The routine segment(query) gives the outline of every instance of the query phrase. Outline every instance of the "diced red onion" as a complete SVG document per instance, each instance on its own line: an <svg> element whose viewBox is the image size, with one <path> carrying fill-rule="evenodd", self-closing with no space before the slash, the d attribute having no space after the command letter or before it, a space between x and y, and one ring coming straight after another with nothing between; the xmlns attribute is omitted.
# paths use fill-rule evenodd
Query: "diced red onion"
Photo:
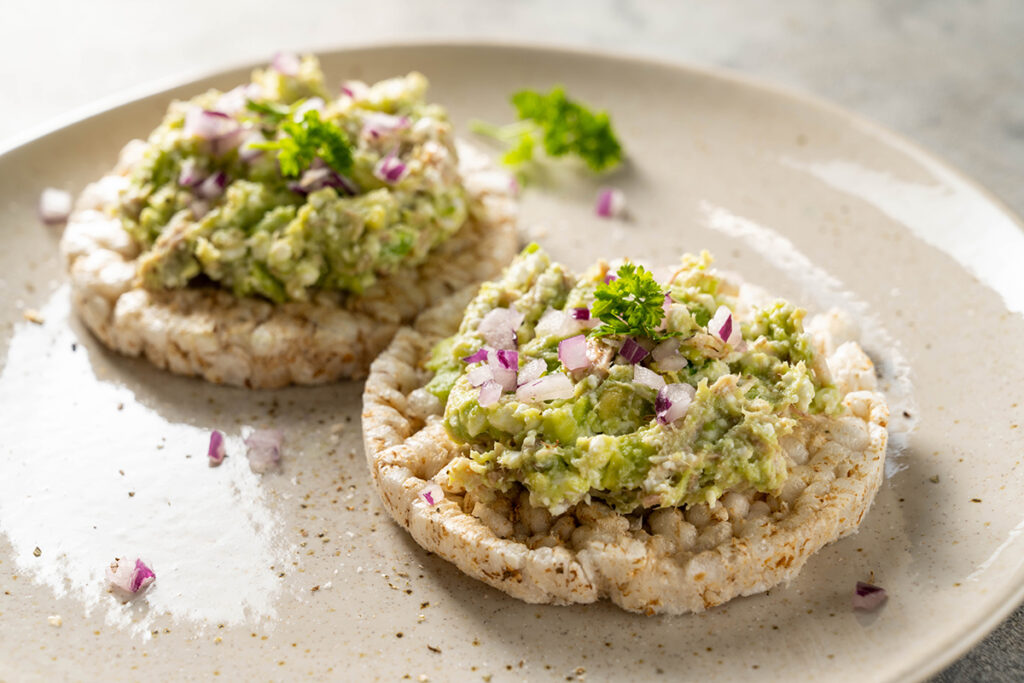
<svg viewBox="0 0 1024 683"><path fill-rule="evenodd" d="M558 355L559 359L568 370L573 371L586 368L591 365L591 361L587 354L586 341L586 335L580 334L561 341L558 346Z"/></svg>
<svg viewBox="0 0 1024 683"><path fill-rule="evenodd" d="M630 337L627 336L619 350L619 354L629 362L635 364L641 362L649 353L646 349Z"/></svg>
<svg viewBox="0 0 1024 683"><path fill-rule="evenodd" d="M250 467L253 472L264 473L278 467L281 457L281 448L283 440L283 433L277 429L255 429L245 440Z"/></svg>
<svg viewBox="0 0 1024 683"><path fill-rule="evenodd" d="M535 334L539 337L546 337L565 338L578 334L583 326L570 312L554 309L549 309L542 315L535 328Z"/></svg>
<svg viewBox="0 0 1024 683"><path fill-rule="evenodd" d="M521 191L520 183L518 181L515 176L509 176L509 189L513 197L518 197Z"/></svg>
<svg viewBox="0 0 1024 683"><path fill-rule="evenodd" d="M478 327L478 331L487 344L495 348L504 349L515 348L517 337L517 331L522 324L525 316L513 307L507 308L495 308L488 312L481 321Z"/></svg>
<svg viewBox="0 0 1024 683"><path fill-rule="evenodd" d="M518 352L514 350L499 349L496 353L497 360L499 364L503 369L517 371L518 369Z"/></svg>
<svg viewBox="0 0 1024 683"><path fill-rule="evenodd" d="M206 178L206 174L201 169L198 162L193 158L187 158L182 164L179 173L177 181L180 186L185 187L194 187L200 183Z"/></svg>
<svg viewBox="0 0 1024 683"><path fill-rule="evenodd" d="M659 343L651 352L652 360L658 365L658 369L664 372L673 372L678 371L687 366L688 362L684 356L678 352L680 340L672 338Z"/></svg>
<svg viewBox="0 0 1024 683"><path fill-rule="evenodd" d="M516 378L517 372L516 366L508 367L508 355L503 361L499 356L500 352L489 354L487 367L491 370L494 380L504 391L515 391L517 384Z"/></svg>
<svg viewBox="0 0 1024 683"><path fill-rule="evenodd" d="M502 386L494 381L487 381L480 388L478 398L479 405L483 407L488 407L497 403L502 393Z"/></svg>
<svg viewBox="0 0 1024 683"><path fill-rule="evenodd" d="M714 315L707 325L708 332L725 342L734 345L743 339L739 327L739 325L735 324L733 316L730 310L724 306L720 306L716 311Z"/></svg>
<svg viewBox="0 0 1024 683"><path fill-rule="evenodd" d="M418 492L418 497L425 502L428 506L433 507L439 504L445 498L443 489L435 482L430 481Z"/></svg>
<svg viewBox="0 0 1024 683"><path fill-rule="evenodd" d="M228 177L223 171L219 171L203 180L196 190L197 195L205 199L214 199L218 197L222 194L228 183Z"/></svg>
<svg viewBox="0 0 1024 683"><path fill-rule="evenodd" d="M494 379L493 373L488 365L481 365L474 368L467 373L467 378L471 385L471 386L478 387L485 383Z"/></svg>
<svg viewBox="0 0 1024 683"><path fill-rule="evenodd" d="M264 150L256 148L252 145L265 142L266 138L262 133L256 130L251 130L241 140L238 153L239 159L244 162L250 163L263 155Z"/></svg>
<svg viewBox="0 0 1024 683"><path fill-rule="evenodd" d="M66 221L72 210L73 201L71 194L65 191L53 188L45 188L40 196L38 211L41 220L48 224L58 224Z"/></svg>
<svg viewBox="0 0 1024 683"><path fill-rule="evenodd" d="M667 385L663 377L657 373L639 364L633 366L634 370L634 375L633 379L635 383L652 388L656 391L659 391Z"/></svg>
<svg viewBox="0 0 1024 683"><path fill-rule="evenodd" d="M208 450L208 462L209 466L214 467L219 466L223 461L226 455L226 451L223 434L218 430L213 430L210 436L210 440Z"/></svg>
<svg viewBox="0 0 1024 683"><path fill-rule="evenodd" d="M398 116L381 112L370 112L365 118L361 133L363 137L378 139L384 136L390 135L408 128L410 124L410 119L406 116Z"/></svg>
<svg viewBox="0 0 1024 683"><path fill-rule="evenodd" d="M625 210L625 196L620 190L612 188L603 188L598 194L595 211L598 216L606 218L622 216Z"/></svg>
<svg viewBox="0 0 1024 683"><path fill-rule="evenodd" d="M274 54L271 61L271 67L279 73L283 75L293 77L298 75L301 64L299 57L295 53L281 51Z"/></svg>
<svg viewBox="0 0 1024 683"><path fill-rule="evenodd" d="M668 384L659 391L655 403L656 416L659 423L664 424L671 424L685 415L695 394L695 389L688 384L680 383Z"/></svg>
<svg viewBox="0 0 1024 683"><path fill-rule="evenodd" d="M863 582L858 581L852 599L852 605L854 609L869 611L875 610L880 606L887 601L887 594L886 589Z"/></svg>
<svg viewBox="0 0 1024 683"><path fill-rule="evenodd" d="M141 559L137 558L133 561L116 557L106 570L107 580L115 587L129 593L137 593L147 587L155 581L156 576L152 569L144 563Z"/></svg>
<svg viewBox="0 0 1024 683"><path fill-rule="evenodd" d="M547 365L544 360L537 358L525 364L519 371L517 375L517 382L519 386L540 378L547 369Z"/></svg>
<svg viewBox="0 0 1024 683"><path fill-rule="evenodd" d="M197 107L192 107L186 113L184 122L183 133L189 137L195 137L209 142L212 154L218 156L240 144L244 131L239 122L222 112L202 109Z"/></svg>
<svg viewBox="0 0 1024 683"><path fill-rule="evenodd" d="M608 273L603 279L603 284L608 284L613 281L617 279L616 275L612 273Z"/></svg>
<svg viewBox="0 0 1024 683"><path fill-rule="evenodd" d="M474 363L488 360L488 349L482 347L470 355L462 358L463 362L470 363Z"/></svg>
<svg viewBox="0 0 1024 683"><path fill-rule="evenodd" d="M574 396L574 386L569 377L563 373L552 373L520 386L516 391L516 399L523 402L535 402L559 399L568 399Z"/></svg>
<svg viewBox="0 0 1024 683"><path fill-rule="evenodd" d="M573 319L581 321L586 321L590 319L590 312L589 308L582 307L578 307L573 309L571 314Z"/></svg>
<svg viewBox="0 0 1024 683"><path fill-rule="evenodd" d="M341 93L353 99L359 99L365 96L369 91L367 84L361 81L354 80L342 81L339 89Z"/></svg>
<svg viewBox="0 0 1024 683"><path fill-rule="evenodd" d="M249 88L245 85L240 85L221 95L214 104L214 110L233 116L246 108L247 101L251 99Z"/></svg>
<svg viewBox="0 0 1024 683"><path fill-rule="evenodd" d="M396 151L392 150L378 162L373 171L375 177L387 183L392 184L397 183L404 175L406 171L406 166L396 155Z"/></svg>

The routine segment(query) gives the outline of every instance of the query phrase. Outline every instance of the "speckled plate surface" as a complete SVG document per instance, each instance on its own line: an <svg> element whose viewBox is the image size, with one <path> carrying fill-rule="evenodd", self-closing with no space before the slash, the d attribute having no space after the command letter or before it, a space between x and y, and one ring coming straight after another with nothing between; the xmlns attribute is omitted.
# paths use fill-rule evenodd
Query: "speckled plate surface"
<svg viewBox="0 0 1024 683"><path fill-rule="evenodd" d="M72 316L56 247L59 232L35 221L35 200L46 185L77 191L112 165L120 145L154 127L170 98L242 81L248 67L149 96L79 121L0 155L0 368L0 680L107 678L355 679L506 680L654 678L658 676L839 680L923 679L965 650L1020 602L1024 578L1021 446L1024 359L1014 352L1024 334L1024 232L1007 210L956 172L883 130L828 105L728 75L620 58L552 50L469 45L372 48L321 55L328 78L378 78L417 68L432 80L432 97L448 106L454 119L511 120L506 96L515 89L564 83L572 94L611 111L631 160L621 171L598 181L570 168L557 168L524 195L524 225L559 258L577 267L603 255L673 262L683 250L710 249L720 265L815 309L839 305L856 315L891 395L895 414L887 479L859 534L822 550L792 584L694 616L647 618L602 605L569 608L525 605L478 583L416 546L385 514L374 496L359 443L360 384L256 393L179 378L104 351ZM260 478L248 471L240 443L247 426L278 426L287 434L283 471ZM107 592L102 572L112 556L141 555L157 571L157 583L128 603ZM591 207L601 183L623 188L631 209L627 221L601 221ZM873 579L892 595L877 614L854 613L849 604L854 582ZM204 450L212 427L227 432L229 458L220 469L208 469Z"/></svg>

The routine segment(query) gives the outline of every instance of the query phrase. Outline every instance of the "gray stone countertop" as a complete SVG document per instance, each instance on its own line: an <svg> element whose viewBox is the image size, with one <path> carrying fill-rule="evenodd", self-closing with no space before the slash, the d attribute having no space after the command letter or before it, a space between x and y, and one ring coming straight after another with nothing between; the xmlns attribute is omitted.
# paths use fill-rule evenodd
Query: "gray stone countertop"
<svg viewBox="0 0 1024 683"><path fill-rule="evenodd" d="M684 2L664 0L451 0L447 2L319 0L212 2L208 0L177 0L173 3L130 0L39 0L30 4L6 0L0 30L0 82L6 106L0 108L0 147L105 96L177 76L250 61L262 61L278 49L314 50L392 41L439 40L526 42L589 48L733 69L819 95L895 130L964 170L1020 214L1024 214L1024 3L1017 0L867 0L825 4L816 0ZM980 644L934 679L940 681L1024 681L1024 609L1020 609Z"/></svg>

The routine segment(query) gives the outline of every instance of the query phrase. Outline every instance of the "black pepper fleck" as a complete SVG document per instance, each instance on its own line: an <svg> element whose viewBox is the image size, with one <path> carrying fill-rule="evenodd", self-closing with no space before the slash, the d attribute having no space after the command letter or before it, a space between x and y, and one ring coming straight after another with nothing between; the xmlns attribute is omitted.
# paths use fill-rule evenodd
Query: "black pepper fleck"
<svg viewBox="0 0 1024 683"><path fill-rule="evenodd" d="M33 555L36 557L40 557L42 553L41 549L39 547L35 547L33 551Z"/></svg>

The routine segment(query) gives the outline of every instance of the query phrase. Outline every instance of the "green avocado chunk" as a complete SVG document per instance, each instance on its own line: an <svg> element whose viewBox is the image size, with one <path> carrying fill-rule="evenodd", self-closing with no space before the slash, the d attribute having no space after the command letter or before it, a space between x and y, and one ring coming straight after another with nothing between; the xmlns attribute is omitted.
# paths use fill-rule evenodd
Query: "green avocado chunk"
<svg viewBox="0 0 1024 683"><path fill-rule="evenodd" d="M468 446L468 455L457 457L448 468L450 483L485 500L526 489L532 503L558 515L581 501L598 499L625 513L641 507L676 507L713 502L729 491L778 492L791 468L779 440L794 431L802 415L841 412L838 394L803 328L804 311L781 300L751 313L733 336L711 334L712 320L721 308L737 309L736 289L713 272L709 255L687 256L669 283L660 285L668 296L659 343L674 345L673 358L646 356L636 366L618 354L626 335L595 334L596 323L574 322L573 310L589 307L608 274L607 264L599 263L577 278L534 245L529 245L507 269L501 279L484 284L466 310L458 332L436 345L426 366L436 374L426 388L444 403L444 426L453 440ZM528 386L506 386L495 402L481 400L497 352L480 324L494 310L513 307L522 317L512 351L519 372L538 359L543 361L540 381L558 375L568 377L571 391L538 399L530 395ZM693 396L685 412L671 420L659 419L660 382ZM586 334L588 366L570 370L559 359L559 343ZM644 349L653 349L655 341L634 338ZM474 354L484 348L488 360L476 360Z"/></svg>
<svg viewBox="0 0 1024 683"><path fill-rule="evenodd" d="M258 296L277 302L309 300L317 290L362 293L381 277L424 262L432 250L459 231L468 219L470 209L459 172L453 129L443 108L425 101L426 79L417 72L371 85L353 84L334 100L326 92L318 62L307 55L292 74L271 69L255 71L251 83L226 93L210 91L185 102L174 102L160 125L149 137L116 211L125 229L142 248L137 270L142 284L150 289L176 289L200 284L224 288L239 297Z"/></svg>

